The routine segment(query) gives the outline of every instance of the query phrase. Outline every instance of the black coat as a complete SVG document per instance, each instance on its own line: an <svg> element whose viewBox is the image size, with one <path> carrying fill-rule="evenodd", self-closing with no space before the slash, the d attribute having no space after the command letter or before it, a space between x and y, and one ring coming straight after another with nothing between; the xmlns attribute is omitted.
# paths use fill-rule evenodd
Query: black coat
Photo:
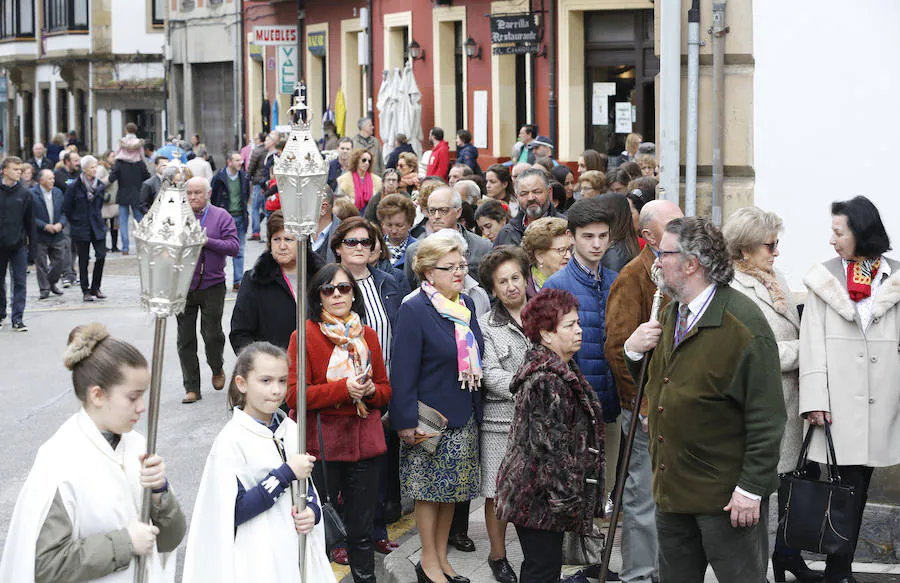
<svg viewBox="0 0 900 583"><path fill-rule="evenodd" d="M47 210L41 185L37 185L31 190L32 198L33 215L36 231L36 241L43 243L50 243L58 241L65 237L64 230L53 234L46 232L45 227L49 224L61 223L64 227L68 225L68 221L62 211L64 200L64 195L58 188L53 187L51 193L53 205L53 213L52 222Z"/></svg>
<svg viewBox="0 0 900 583"><path fill-rule="evenodd" d="M75 182L80 176L80 171L68 172L64 166L54 170L55 187L60 189L61 191L65 192L69 184Z"/></svg>
<svg viewBox="0 0 900 583"><path fill-rule="evenodd" d="M235 354L239 354L243 348L255 341L267 341L284 349L288 348L291 334L296 330L296 300L287 283L280 268L269 251L261 254L253 269L245 274L233 309L229 339ZM310 251L312 246L307 246L307 281L311 280L319 269L326 264L319 255Z"/></svg>
<svg viewBox="0 0 900 583"><path fill-rule="evenodd" d="M30 191L19 181L10 186L6 185L0 179L0 248L17 249L23 246L29 241L33 242L35 237L32 199ZM0 284L5 286L5 282L0 282Z"/></svg>
<svg viewBox="0 0 900 583"><path fill-rule="evenodd" d="M80 177L66 188L62 210L70 224L70 237L76 241L105 240L106 233L105 224L101 212L103 204L104 192L105 187L102 182L97 181L97 186L92 197L89 201L87 189Z"/></svg>
<svg viewBox="0 0 900 583"><path fill-rule="evenodd" d="M230 212L230 207L229 179L226 168L216 172L211 181L211 203ZM237 180L239 180L241 187L241 207L243 211L242 215L246 221L248 214L247 206L250 194L250 183L246 174L243 170L239 170Z"/></svg>
<svg viewBox="0 0 900 583"><path fill-rule="evenodd" d="M402 153L407 152L415 154L413 147L407 143L399 146L392 150L387 159L385 163L385 168L396 168L396 165L399 160L399 155Z"/></svg>
<svg viewBox="0 0 900 583"><path fill-rule="evenodd" d="M142 183L150 178L150 174L144 161L132 162L124 160L116 160L114 165L111 171L109 180L110 184L117 181L119 185L116 198L117 205L139 205L141 202L141 189Z"/></svg>
<svg viewBox="0 0 900 583"><path fill-rule="evenodd" d="M26 162L33 167L34 171L34 179L38 180L40 171L46 169L53 170L53 164L46 155L42 158L40 163L33 157Z"/></svg>

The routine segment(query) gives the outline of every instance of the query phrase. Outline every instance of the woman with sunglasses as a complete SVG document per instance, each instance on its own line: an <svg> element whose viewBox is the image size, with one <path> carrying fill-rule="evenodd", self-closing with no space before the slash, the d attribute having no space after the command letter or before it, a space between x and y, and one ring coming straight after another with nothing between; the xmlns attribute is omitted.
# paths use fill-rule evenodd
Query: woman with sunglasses
<svg viewBox="0 0 900 583"><path fill-rule="evenodd" d="M306 324L307 452L324 462L315 464L313 479L319 493L326 492L332 501L337 501L339 492L343 501L343 517L347 532L346 546L351 572L356 583L375 581L375 569L372 525L378 498L379 457L387 451L379 412L388 404L391 392L376 330L362 324L365 313L363 295L348 267L329 263L316 274L308 288L308 311ZM291 336L288 352L290 360L286 401L292 408L291 417L295 419L297 332Z"/></svg>
<svg viewBox="0 0 900 583"><path fill-rule="evenodd" d="M394 392L391 401L391 425L402 441L400 453L400 480L402 493L415 501L415 515L422 546L421 562L416 566L418 583L441 582L468 583L468 579L458 575L447 559L448 537L456 503L469 501L479 494L481 482L477 425L481 420L481 360L484 344L473 301L462 292L468 267L462 242L459 237L441 237L434 235L419 242L413 260L413 268L422 283L418 291L401 306L396 324L391 379ZM435 453L429 453L419 442L427 433L419 429L419 402L435 410L447 418L447 427L441 434Z"/></svg>
<svg viewBox="0 0 900 583"><path fill-rule="evenodd" d="M371 199L380 193L382 189L382 178L372 173L373 156L368 150L356 149L350 153L349 170L337 179L337 193L348 196L354 203L361 215Z"/></svg>

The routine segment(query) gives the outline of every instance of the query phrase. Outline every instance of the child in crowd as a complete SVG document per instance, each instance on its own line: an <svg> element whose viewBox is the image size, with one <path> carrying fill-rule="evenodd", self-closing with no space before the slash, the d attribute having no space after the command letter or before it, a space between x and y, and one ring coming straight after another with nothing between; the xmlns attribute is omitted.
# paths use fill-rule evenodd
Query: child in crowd
<svg viewBox="0 0 900 583"><path fill-rule="evenodd" d="M324 531L318 499L312 480L308 480L307 507L301 513L290 495L284 496L294 480L309 478L315 457L298 452L298 427L279 408L287 391L288 359L283 350L267 342L256 342L244 348L238 356L228 393L229 404L233 406L233 416L218 435L208 456L193 514L187 545L183 581L189 583L214 581L221 583L256 581L300 581L298 533L307 534L305 567L307 583L336 583L326 554Z"/></svg>
<svg viewBox="0 0 900 583"><path fill-rule="evenodd" d="M91 581L130 583L134 580L138 556L147 557L148 583L172 583L175 579L175 551L186 530L184 517L166 479L165 464L158 454L145 458L145 438L132 429L145 409L145 395L151 379L146 359L135 347L111 336L103 325L96 323L75 328L70 334L63 364L71 371L75 394L83 407L69 419L41 446L15 507L0 566L0 581L32 582ZM145 487L152 490L151 525L138 521Z"/></svg>

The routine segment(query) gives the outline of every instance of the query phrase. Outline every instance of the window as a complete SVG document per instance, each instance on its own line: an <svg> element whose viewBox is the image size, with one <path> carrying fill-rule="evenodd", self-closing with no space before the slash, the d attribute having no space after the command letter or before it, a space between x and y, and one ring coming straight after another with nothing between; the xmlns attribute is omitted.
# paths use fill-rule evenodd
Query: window
<svg viewBox="0 0 900 583"><path fill-rule="evenodd" d="M88 31L88 0L44 0L45 17L46 27L50 32L69 31Z"/></svg>
<svg viewBox="0 0 900 583"><path fill-rule="evenodd" d="M163 27L165 18L165 0L150 0L151 8L151 23L153 27Z"/></svg>
<svg viewBox="0 0 900 583"><path fill-rule="evenodd" d="M34 13L34 0L0 0L0 39L33 39L35 34Z"/></svg>

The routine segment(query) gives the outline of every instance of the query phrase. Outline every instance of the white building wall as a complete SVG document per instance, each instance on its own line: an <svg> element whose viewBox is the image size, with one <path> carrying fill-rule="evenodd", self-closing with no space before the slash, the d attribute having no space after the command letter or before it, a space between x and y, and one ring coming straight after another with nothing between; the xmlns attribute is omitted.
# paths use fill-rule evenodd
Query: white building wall
<svg viewBox="0 0 900 583"><path fill-rule="evenodd" d="M96 110L96 135L97 151L106 151L109 147L109 141L108 137L109 131L107 121L107 110Z"/></svg>
<svg viewBox="0 0 900 583"><path fill-rule="evenodd" d="M149 15L143 3L118 0L112 3L111 27L112 39L112 53L117 54L133 54L139 52L145 54L163 54L165 40L163 31L155 32L148 32L150 29L148 21Z"/></svg>
<svg viewBox="0 0 900 583"><path fill-rule="evenodd" d="M900 76L887 73L886 64L900 62L900 4L894 0L868 0L860 10L848 9L845 2L822 0L813 8L808 3L754 1L754 55L756 64L754 93L756 205L777 213L784 221L785 230L781 237L781 255L775 265L786 273L793 289L801 289L803 276L813 264L836 256L830 245L830 203L836 200L846 200L861 193L871 199L878 207L895 249L900 249L900 199L892 187L892 161L900 131L900 117L897 113L897 97L900 93Z"/></svg>

